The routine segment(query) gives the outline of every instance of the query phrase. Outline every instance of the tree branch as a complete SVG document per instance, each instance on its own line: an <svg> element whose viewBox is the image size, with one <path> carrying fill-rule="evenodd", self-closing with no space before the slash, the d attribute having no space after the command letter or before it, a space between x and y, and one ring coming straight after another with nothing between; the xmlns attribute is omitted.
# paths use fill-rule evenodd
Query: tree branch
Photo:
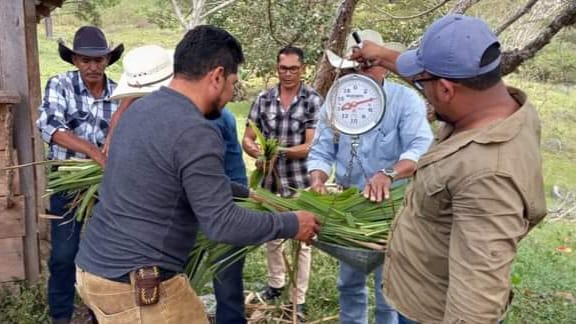
<svg viewBox="0 0 576 324"><path fill-rule="evenodd" d="M443 6L451 0L443 0L443 1L435 6L420 13L414 15L408 16L396 16L385 11L370 3L367 3L371 8L384 15L388 17L389 18L378 19L378 21L387 20L387 19L402 20L408 20L421 17L431 13L435 11Z"/></svg>
<svg viewBox="0 0 576 324"><path fill-rule="evenodd" d="M202 14L201 18L204 19L215 12L228 6L235 2L237 0L228 0L221 3L213 8Z"/></svg>
<svg viewBox="0 0 576 324"><path fill-rule="evenodd" d="M569 26L576 25L576 1L571 1L565 8L561 10L551 22L541 31L537 37L527 44L521 49L516 49L504 52L502 59L502 74L505 75L512 73L523 63L534 56L537 52L547 45L556 34L565 27Z"/></svg>
<svg viewBox="0 0 576 324"><path fill-rule="evenodd" d="M278 38L275 34L274 25L272 17L272 5L271 0L267 0L267 14L269 29L269 34L272 39L279 45L281 46L286 44L287 42Z"/></svg>
<svg viewBox="0 0 576 324"><path fill-rule="evenodd" d="M329 40L323 48L330 49L336 53L341 53L344 47L346 39L350 30L350 26L353 14L359 0L342 0L337 12L337 16L331 30ZM326 95L336 76L336 71L330 64L327 59L326 55L323 55L316 67L316 73L312 85L320 94L324 96Z"/></svg>
<svg viewBox="0 0 576 324"><path fill-rule="evenodd" d="M494 33L498 36L499 35L506 29L510 26L520 18L529 12L532 8L539 0L529 0L528 2L506 21L499 27L496 29Z"/></svg>
<svg viewBox="0 0 576 324"><path fill-rule="evenodd" d="M185 19L177 2L177 0L171 0L172 5L176 16L180 23L184 29L187 29L187 24Z"/></svg>
<svg viewBox="0 0 576 324"><path fill-rule="evenodd" d="M477 3L481 1L482 0L459 0L454 6L451 10L449 10L448 14L463 14L471 7Z"/></svg>

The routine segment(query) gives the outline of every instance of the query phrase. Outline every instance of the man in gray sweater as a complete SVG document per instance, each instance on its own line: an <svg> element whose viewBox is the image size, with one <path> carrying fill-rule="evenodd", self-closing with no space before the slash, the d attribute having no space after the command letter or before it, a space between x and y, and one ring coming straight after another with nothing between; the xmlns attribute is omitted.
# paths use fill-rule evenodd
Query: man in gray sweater
<svg viewBox="0 0 576 324"><path fill-rule="evenodd" d="M222 108L231 99L239 65L243 62L242 49L237 40L226 31L210 26L200 26L187 33L177 47L174 56L174 78L169 85L135 102L118 124L110 146L106 168L100 191L100 202L96 206L81 243L77 259L77 289L84 302L94 311L100 323L206 323L207 319L201 303L182 272L198 230L202 230L211 240L238 245L257 244L280 238L291 238L309 242L319 229L318 221L312 213L302 211L277 214L255 212L238 207L233 201L233 196L247 197L249 192L245 187L230 182L226 176L223 164L223 140L218 130L208 119L218 117Z"/></svg>

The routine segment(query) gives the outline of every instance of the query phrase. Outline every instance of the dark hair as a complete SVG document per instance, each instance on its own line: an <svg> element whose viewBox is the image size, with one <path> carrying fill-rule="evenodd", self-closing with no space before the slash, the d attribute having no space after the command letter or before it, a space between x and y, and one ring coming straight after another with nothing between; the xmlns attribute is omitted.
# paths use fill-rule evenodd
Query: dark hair
<svg viewBox="0 0 576 324"><path fill-rule="evenodd" d="M289 54L297 55L299 59L299 61L303 63L304 61L304 52L301 48L289 45L281 49L280 50L277 55L277 63L279 63L281 54L282 55L291 55Z"/></svg>
<svg viewBox="0 0 576 324"><path fill-rule="evenodd" d="M481 91L489 88L501 81L501 66L499 63L498 66L492 70L483 74L470 78L461 79L443 78L453 82L458 83L468 88ZM500 57L501 53L499 43L494 43L486 49L481 59L480 66L481 67L485 66L490 64Z"/></svg>
<svg viewBox="0 0 576 324"><path fill-rule="evenodd" d="M220 66L223 67L226 76L232 73L237 73L239 65L244 62L244 57L240 43L228 32L220 28L208 25L201 25L187 32L183 38L178 44L175 50L174 57L174 73L188 80L197 80L203 77L210 71Z"/></svg>

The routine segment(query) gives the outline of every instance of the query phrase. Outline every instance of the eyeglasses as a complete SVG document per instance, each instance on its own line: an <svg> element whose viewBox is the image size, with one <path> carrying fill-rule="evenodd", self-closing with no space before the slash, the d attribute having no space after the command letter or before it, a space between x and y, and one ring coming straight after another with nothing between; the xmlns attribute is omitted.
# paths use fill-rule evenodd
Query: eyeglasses
<svg viewBox="0 0 576 324"><path fill-rule="evenodd" d="M438 77L431 77L429 78L424 78L420 79L412 80L412 82L416 88L420 91L424 91L424 88L423 83L426 82L431 81L435 81L441 79Z"/></svg>
<svg viewBox="0 0 576 324"><path fill-rule="evenodd" d="M299 72L301 68L301 66L287 66L280 65L278 68L279 72L283 74L289 73L291 74L295 74Z"/></svg>

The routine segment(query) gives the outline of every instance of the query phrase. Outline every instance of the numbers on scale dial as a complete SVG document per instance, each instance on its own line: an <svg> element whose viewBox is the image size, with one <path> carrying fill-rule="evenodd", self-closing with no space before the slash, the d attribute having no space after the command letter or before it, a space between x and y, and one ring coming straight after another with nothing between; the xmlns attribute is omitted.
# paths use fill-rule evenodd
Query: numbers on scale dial
<svg viewBox="0 0 576 324"><path fill-rule="evenodd" d="M336 113L336 118L345 126L353 128L364 127L373 122L374 112L379 112L382 108L378 99L378 90L371 87L361 87L358 82L353 82L341 88L337 97L336 107L338 107Z"/></svg>

